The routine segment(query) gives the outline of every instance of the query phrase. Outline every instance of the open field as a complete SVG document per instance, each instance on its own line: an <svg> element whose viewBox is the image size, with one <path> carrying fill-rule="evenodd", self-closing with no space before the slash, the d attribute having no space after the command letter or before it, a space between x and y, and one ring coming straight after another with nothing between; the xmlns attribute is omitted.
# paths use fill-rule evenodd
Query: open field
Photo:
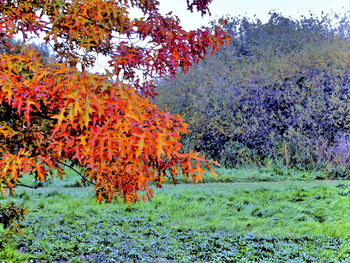
<svg viewBox="0 0 350 263"><path fill-rule="evenodd" d="M11 199L16 202L24 202L29 212L22 228L23 236L9 236L0 241L0 259L6 262L27 262L30 258L43 262L144 262L233 262L350 262L350 181L293 181L230 183L180 184L176 186L167 185L155 191L155 196L150 202L128 205L120 203L100 204L94 201L94 194L91 188L71 187L80 185L68 177L65 181L55 182L36 190L18 188Z"/></svg>

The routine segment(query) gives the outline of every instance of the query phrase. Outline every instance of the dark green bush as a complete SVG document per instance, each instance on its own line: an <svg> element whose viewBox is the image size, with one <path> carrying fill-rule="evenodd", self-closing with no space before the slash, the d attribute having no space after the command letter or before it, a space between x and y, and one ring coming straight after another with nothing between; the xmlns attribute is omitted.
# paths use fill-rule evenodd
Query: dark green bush
<svg viewBox="0 0 350 263"><path fill-rule="evenodd" d="M27 212L25 208L21 205L16 205L12 202L10 202L6 204L0 204L0 225L2 225L3 229L7 231L7 230L21 232L19 227L20 223L24 220L24 216Z"/></svg>
<svg viewBox="0 0 350 263"><path fill-rule="evenodd" d="M267 159L282 159L285 165L312 168L325 161L335 161L336 157L331 149L336 146L336 138L348 133L350 121L350 45L346 25L350 24L348 20L337 17L331 19L326 15L322 17L312 16L295 21L272 12L269 22L264 24L259 20L249 20L245 18L228 18L228 24L224 26L233 39L230 46L222 48L213 56L193 67L187 74L179 73L177 78L171 82L160 81L156 103L167 108L172 112L180 114L189 124L189 134L184 140L184 145L203 152L227 166L232 166L254 162L262 163ZM320 146L325 146L332 156L325 158L321 152ZM338 27L333 27L335 19L340 22Z"/></svg>

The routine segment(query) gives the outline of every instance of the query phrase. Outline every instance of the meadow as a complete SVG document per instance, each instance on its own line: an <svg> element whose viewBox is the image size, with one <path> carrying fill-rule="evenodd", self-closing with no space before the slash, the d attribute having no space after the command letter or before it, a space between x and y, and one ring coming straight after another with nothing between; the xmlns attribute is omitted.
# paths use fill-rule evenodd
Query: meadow
<svg viewBox="0 0 350 263"><path fill-rule="evenodd" d="M18 187L14 195L5 199L24 204L28 211L22 226L23 235L6 235L0 242L0 260L6 262L252 262L350 262L350 181L322 180L322 173L316 173L286 169L280 173L273 169L252 168L232 169L220 168L218 181L214 182L211 177L204 178L204 183L192 184L181 181L175 186L166 183L163 188L155 190L155 195L152 200L131 205L115 202L108 204L95 202L92 187L82 187L77 176L69 172L64 180L51 180L37 190ZM31 179L25 178L27 184Z"/></svg>

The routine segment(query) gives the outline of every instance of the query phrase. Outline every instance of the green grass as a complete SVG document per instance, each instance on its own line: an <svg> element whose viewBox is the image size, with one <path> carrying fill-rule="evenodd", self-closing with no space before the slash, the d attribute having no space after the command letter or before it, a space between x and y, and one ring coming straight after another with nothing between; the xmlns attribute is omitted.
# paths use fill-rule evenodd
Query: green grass
<svg viewBox="0 0 350 263"><path fill-rule="evenodd" d="M244 182L270 182L293 181L306 181L323 180L327 179L327 171L313 171L301 170L290 168L286 168L282 166L275 166L271 165L270 167L244 167L232 169L222 168L217 168L216 171L219 175L216 181L210 172L203 175L203 183L212 183L223 182L227 183ZM81 186L80 177L75 174L75 172L67 168L63 180L60 180L57 175L43 184L47 186L52 185L64 187L74 187ZM35 182L31 176L27 175L19 180L26 185L35 185ZM189 183L187 184L192 184L193 182L190 177L185 183L184 176L180 175L176 178L178 184ZM172 184L173 180L171 178L165 177L166 183Z"/></svg>
<svg viewBox="0 0 350 263"><path fill-rule="evenodd" d="M244 167L231 169L223 168L217 168L216 171L220 176L215 180L213 176L209 172L203 176L203 182L207 183L224 182L226 183L231 182L270 182L293 181L304 181L323 180L327 179L328 175L326 171L315 171L301 170L276 166L269 167ZM184 183L184 176L177 176L178 183ZM165 180L168 183L172 183L172 179L169 178ZM190 179L186 182L190 184L194 182Z"/></svg>
<svg viewBox="0 0 350 263"><path fill-rule="evenodd" d="M221 262L226 261L251 262L255 261L269 262L273 259L285 262L350 262L350 181L290 181L292 174L280 175L278 180L250 182L259 176L259 171L253 170L249 174L248 169L240 171L221 169L220 175L239 178L243 182L231 183L220 183L165 185L163 189L156 189L154 198L150 202L127 205L122 203L100 204L94 201L94 194L91 188L67 187L77 185L78 179L70 173L65 180L58 183L54 180L45 186L35 190L18 188L14 196L6 199L19 203L24 202L29 211L22 228L24 236L9 236L0 241L0 261L26 262L31 258L39 259L43 261L100 262L130 262L134 261L157 262ZM315 175L306 174L307 179Z"/></svg>

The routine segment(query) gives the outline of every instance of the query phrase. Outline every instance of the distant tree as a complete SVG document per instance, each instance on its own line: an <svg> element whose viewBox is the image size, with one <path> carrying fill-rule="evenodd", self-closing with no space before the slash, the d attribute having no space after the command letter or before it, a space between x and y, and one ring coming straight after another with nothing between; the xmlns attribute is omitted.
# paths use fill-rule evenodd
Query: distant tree
<svg viewBox="0 0 350 263"><path fill-rule="evenodd" d="M189 135L184 138L184 143L190 148L203 152L229 166L256 161L259 162L267 158L283 158L287 164L307 166L316 162L320 156L318 146L321 141L331 144L338 133L345 133L349 131L350 101L349 92L350 78L349 71L350 61L349 52L350 44L344 30L350 21L343 18L331 18L328 14L321 17L312 16L294 20L272 12L267 23L246 18L227 18L228 22L221 25L232 38L230 45L219 50L213 57L209 57L195 66L185 75L180 72L175 79L169 82L163 81L159 83L159 95L155 98L159 106L166 107L172 112L180 114L189 124ZM333 26L337 20L341 26Z"/></svg>

